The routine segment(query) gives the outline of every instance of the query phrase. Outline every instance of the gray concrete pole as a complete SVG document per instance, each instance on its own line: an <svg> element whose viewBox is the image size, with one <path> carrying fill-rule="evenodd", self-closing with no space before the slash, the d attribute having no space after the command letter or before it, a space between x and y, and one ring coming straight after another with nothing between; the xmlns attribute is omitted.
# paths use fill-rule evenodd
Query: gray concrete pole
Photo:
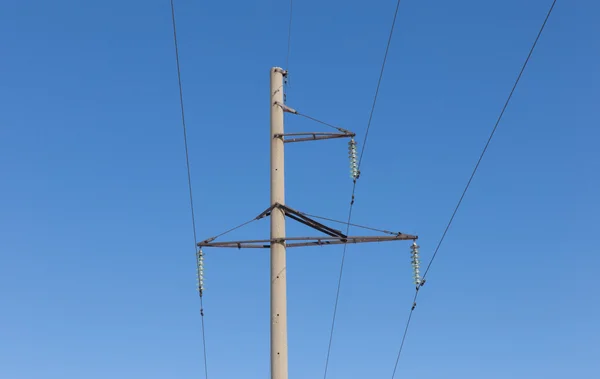
<svg viewBox="0 0 600 379"><path fill-rule="evenodd" d="M272 242L270 250L271 272L271 379L288 379L287 315L286 280L285 216L281 209L277 208L272 210L270 236L271 240L282 239L282 242ZM284 134L284 111L278 104L284 104L284 78L285 70L276 67L271 69L270 78L270 85L271 91L270 100L271 114L270 118L271 168L270 179L271 205L278 203L285 204L284 177L284 143L282 137L276 138L275 134Z"/></svg>

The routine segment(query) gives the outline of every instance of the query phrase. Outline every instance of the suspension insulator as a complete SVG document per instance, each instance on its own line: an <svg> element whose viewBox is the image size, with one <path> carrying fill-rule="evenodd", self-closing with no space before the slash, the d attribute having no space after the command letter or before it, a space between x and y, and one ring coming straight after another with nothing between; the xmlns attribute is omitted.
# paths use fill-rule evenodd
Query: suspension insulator
<svg viewBox="0 0 600 379"><path fill-rule="evenodd" d="M357 144L353 137L349 142L348 145L348 149L350 164L350 177L354 180L358 179L359 173L357 159Z"/></svg>
<svg viewBox="0 0 600 379"><path fill-rule="evenodd" d="M419 251L419 247L416 243L415 241L411 246L411 262L413 273L413 278L414 284L418 287L422 284L422 279L420 275L420 264Z"/></svg>
<svg viewBox="0 0 600 379"><path fill-rule="evenodd" d="M204 287L204 256L203 252L200 248L197 253L197 285L198 291L201 297L203 295Z"/></svg>

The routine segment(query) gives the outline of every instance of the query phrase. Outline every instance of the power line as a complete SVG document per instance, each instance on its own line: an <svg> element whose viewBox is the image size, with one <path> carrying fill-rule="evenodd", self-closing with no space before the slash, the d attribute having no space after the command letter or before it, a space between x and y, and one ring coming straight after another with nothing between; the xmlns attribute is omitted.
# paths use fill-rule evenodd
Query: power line
<svg viewBox="0 0 600 379"><path fill-rule="evenodd" d="M553 10L557 0L553 0L552 4L536 37L533 44L530 49L526 59L523 65L504 105L500 113L489 137L479 157L475 166L465 187L446 227L440 240L428 265L424 273L423 278L425 278L450 227L458 210L461 205L464 198L485 154L494 135L507 108L518 84L542 33L549 18Z"/></svg>
<svg viewBox="0 0 600 379"><path fill-rule="evenodd" d="M285 63L285 69L289 74L289 62L291 51L291 35L292 31L293 9L293 0L290 0L289 11L288 35L287 42L287 51ZM286 75L284 78L284 85L286 85L286 90L284 96L284 104L287 100L287 94L289 93L291 86L290 75Z"/></svg>
<svg viewBox="0 0 600 379"><path fill-rule="evenodd" d="M189 198L192 225L194 242L194 249L197 255L197 237L192 187L190 163L189 158L189 150L187 140L187 131L185 119L185 111L182 85L180 64L178 43L175 13L174 0L170 0L173 33L178 82L180 106L185 152ZM208 378L206 345L205 330L204 315L203 298L201 293L200 296L200 305L201 327L204 363L205 378Z"/></svg>
<svg viewBox="0 0 600 379"><path fill-rule="evenodd" d="M367 125L367 127L360 156L358 163L358 169L360 169L372 120L378 97L380 87L384 71L396 21L401 0L398 0L396 6L383 60L371 109ZM342 279L347 247L345 243L343 250L336 293L333 316L325 366L324 379L326 379L334 331ZM347 222L346 234L348 234L351 223L351 219L353 207L355 200L355 196L357 180L354 178L350 205Z"/></svg>
<svg viewBox="0 0 600 379"><path fill-rule="evenodd" d="M291 34L292 28L293 8L293 0L290 0L289 20L288 29L287 51L285 68L288 72L289 70L289 62L291 47Z"/></svg>
<svg viewBox="0 0 600 379"><path fill-rule="evenodd" d="M337 289L336 294L333 314L329 340L324 373L324 379L327 377L327 373L331 350L334 331L337 312L338 305L341 286L344 266L347 248L348 244L344 244L342 256L339 273ZM354 201L354 193L352 199L349 209L346 232L346 236L349 234L350 222L351 219ZM353 193L355 189L356 185L356 179L353 186Z"/></svg>
<svg viewBox="0 0 600 379"><path fill-rule="evenodd" d="M416 288L412 306L409 314L394 368L392 378L394 379L399 361L404 345L414 309L415 309L420 287L425 283L425 279L438 252L456 215L486 152L506 110L529 61L552 12L557 0L553 0L551 5L542 24L516 79L507 99L500 113L472 172L463 191L438 243L430 261L423 275L423 280L420 286Z"/></svg>
<svg viewBox="0 0 600 379"><path fill-rule="evenodd" d="M371 126L373 116L376 105L381 84L387 59L388 54L392 39L394 29L401 0L398 0L396 6L390 31L383 60L372 105L369 117L366 131L365 135L358 165L360 169L363 157L370 128Z"/></svg>
<svg viewBox="0 0 600 379"><path fill-rule="evenodd" d="M413 299L413 304L412 304L404 331L399 350L392 375L392 379L395 377L396 372L401 354L402 351L405 343L407 334L409 329L413 313L416 306L416 302L418 295L418 288Z"/></svg>

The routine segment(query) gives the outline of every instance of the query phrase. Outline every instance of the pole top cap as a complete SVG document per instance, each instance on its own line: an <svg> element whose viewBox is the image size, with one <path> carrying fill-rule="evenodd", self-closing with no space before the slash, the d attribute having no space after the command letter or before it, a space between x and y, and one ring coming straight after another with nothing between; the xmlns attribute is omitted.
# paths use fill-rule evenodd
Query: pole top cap
<svg viewBox="0 0 600 379"><path fill-rule="evenodd" d="M274 67L270 70L273 72L278 72L282 74L283 76L287 76L288 72L282 68L280 67Z"/></svg>

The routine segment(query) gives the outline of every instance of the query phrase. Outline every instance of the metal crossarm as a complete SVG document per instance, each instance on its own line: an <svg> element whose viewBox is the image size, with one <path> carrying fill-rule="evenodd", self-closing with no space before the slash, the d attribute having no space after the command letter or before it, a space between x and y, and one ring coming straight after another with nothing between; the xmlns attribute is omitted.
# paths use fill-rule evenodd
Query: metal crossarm
<svg viewBox="0 0 600 379"><path fill-rule="evenodd" d="M199 247L244 248L270 248L272 243L285 243L286 248L296 247L319 246L327 245L350 244L377 242L385 242L405 240L417 240L418 236L403 234L399 234L395 236L349 236L345 238L335 237L288 237L284 239L245 240L222 242L202 242L198 243Z"/></svg>
<svg viewBox="0 0 600 379"><path fill-rule="evenodd" d="M284 143L300 142L322 140L328 139L343 138L352 138L356 135L353 133L339 133L317 132L306 132L302 133L295 133L277 134L273 137L278 138L282 138Z"/></svg>
<svg viewBox="0 0 600 379"><path fill-rule="evenodd" d="M244 240L220 242L214 242L216 237L210 238L199 243L199 247L243 248L270 248L272 244L276 243L283 244L287 247L296 247L315 246L362 243L373 242L384 242L404 240L417 240L418 236L411 235L400 233L395 233L390 236L347 236L340 231L325 225L313 219L307 215L301 212L282 204L276 203L257 216L255 220L270 216L274 209L278 209L282 211L285 216L323 233L328 236L304 237L289 237L278 239Z"/></svg>

